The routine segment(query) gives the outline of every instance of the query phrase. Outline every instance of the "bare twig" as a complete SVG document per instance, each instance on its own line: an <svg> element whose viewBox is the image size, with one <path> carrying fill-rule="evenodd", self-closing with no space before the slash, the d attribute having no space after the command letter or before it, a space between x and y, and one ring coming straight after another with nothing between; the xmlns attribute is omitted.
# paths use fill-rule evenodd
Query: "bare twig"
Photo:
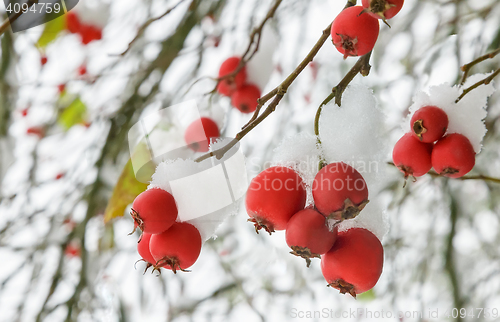
<svg viewBox="0 0 500 322"><path fill-rule="evenodd" d="M118 55L111 55L114 56L123 56L129 52L135 42L142 36L145 31L152 23L161 19L167 15L175 9L186 0L178 0L180 1L161 15L157 17L153 18L151 18L144 23L139 29L136 35L130 43L125 51Z"/></svg>
<svg viewBox="0 0 500 322"><path fill-rule="evenodd" d="M372 52L370 51L369 53L359 58L355 65L351 69L337 85L333 88L331 93L320 105L317 111L314 124L314 131L319 141L319 121L322 110L323 107L335 98L335 103L339 106L341 105L341 101L342 95L345 90L350 83L358 73L362 74L364 76L368 75L371 67L369 64L370 57Z"/></svg>
<svg viewBox="0 0 500 322"><path fill-rule="evenodd" d="M238 65L236 69L230 73L220 77L216 78L215 81L217 82L213 90L206 94L212 94L216 92L219 83L224 80L234 80L235 77L255 55L259 49L262 32L265 25L270 19L274 17L275 13L283 0L276 0L269 10L262 22L256 27L252 31L249 37L249 42L248 46L246 50L242 56ZM194 83L196 83L200 80L198 80Z"/></svg>
<svg viewBox="0 0 500 322"><path fill-rule="evenodd" d="M499 68L490 75L482 80L478 82L463 90L462 94L459 96L455 102L456 103L457 103L466 95L470 92L475 89L481 85L486 85L490 83L496 76L500 74L500 68Z"/></svg>
<svg viewBox="0 0 500 322"><path fill-rule="evenodd" d="M500 53L500 47L492 52L479 57L476 59L462 66L461 69L464 73L461 80L460 84L463 85L465 82L469 74L470 69L479 63L488 59L492 59L493 58L498 54Z"/></svg>

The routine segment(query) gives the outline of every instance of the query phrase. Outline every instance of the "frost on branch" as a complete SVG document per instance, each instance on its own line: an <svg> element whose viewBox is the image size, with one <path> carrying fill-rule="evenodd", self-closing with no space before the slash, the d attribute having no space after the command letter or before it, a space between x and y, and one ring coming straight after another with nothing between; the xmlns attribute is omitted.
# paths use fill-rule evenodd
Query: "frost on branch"
<svg viewBox="0 0 500 322"><path fill-rule="evenodd" d="M459 133L467 137L473 146L476 153L481 151L483 137L486 133L486 127L484 121L487 115L486 109L488 97L494 93L495 89L493 83L482 85L472 91L466 95L456 104L455 101L465 89L488 76L488 74L477 74L469 77L463 86L455 86L451 87L448 83L435 86L429 88L427 92L422 91L416 94L413 100L414 102L409 109L410 113L403 123L403 130L410 133L410 120L414 113L420 108L427 105L434 105L444 110L448 116L449 124L446 134L453 133Z"/></svg>

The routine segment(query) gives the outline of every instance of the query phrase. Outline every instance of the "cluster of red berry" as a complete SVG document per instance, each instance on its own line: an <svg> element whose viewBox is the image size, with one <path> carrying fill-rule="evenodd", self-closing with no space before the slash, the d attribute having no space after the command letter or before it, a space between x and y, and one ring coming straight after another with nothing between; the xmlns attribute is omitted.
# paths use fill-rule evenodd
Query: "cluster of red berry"
<svg viewBox="0 0 500 322"><path fill-rule="evenodd" d="M197 228L186 222L177 222L178 210L173 196L167 191L160 189L151 189L143 192L135 199L132 206L131 215L134 220L134 232L137 227L143 232L138 243L138 251L143 260L147 263L146 271L151 265L154 269L159 271L161 267L169 269L176 273L177 270L184 271L195 263L198 258L201 251L202 241L200 233Z"/></svg>
<svg viewBox="0 0 500 322"><path fill-rule="evenodd" d="M236 108L243 113L253 113L258 105L257 100L261 97L261 92L258 86L247 82L247 78L246 65L234 75L240 63L241 59L238 57L230 57L223 62L219 70L219 78L221 79L217 87L218 93L225 96L231 97L231 104Z"/></svg>
<svg viewBox="0 0 500 322"><path fill-rule="evenodd" d="M362 6L355 6L349 7L340 12L333 22L331 29L331 34L333 43L339 52L343 54L345 59L349 56L362 56L370 52L373 48L377 40L379 32L379 24L378 19L385 21L395 16L401 10L404 0L362 0Z"/></svg>
<svg viewBox="0 0 500 322"><path fill-rule="evenodd" d="M437 106L424 106L417 110L412 117L410 123L412 129L411 133L405 134L396 144L393 151L393 163L405 174L405 180L409 176L418 177L423 175L433 168L439 175L455 178L461 177L469 172L475 166L475 150L467 137L459 133L450 133L445 135L448 128L448 117L445 111L438 107Z"/></svg>
<svg viewBox="0 0 500 322"><path fill-rule="evenodd" d="M246 197L246 209L257 232L263 228L270 234L277 230L285 230L286 242L292 250L291 254L305 258L308 268L312 258L321 258L321 268L328 285L353 296L371 289L376 283L381 275L383 263L383 248L377 237L367 229L355 228L339 232L337 226L341 221L355 218L368 202L368 189L364 178L356 169L342 162L336 162L324 166L316 175L311 188L315 206L306 207L306 187L299 174L292 169L281 166L276 166L266 169L253 179L248 189ZM331 219L335 224L328 224Z"/></svg>
<svg viewBox="0 0 500 322"><path fill-rule="evenodd" d="M102 37L102 29L94 25L90 24L83 23L77 15L77 14L72 11L65 14L66 20L66 26L67 30L71 33L75 33L80 35L82 44L86 45L95 40L100 40Z"/></svg>

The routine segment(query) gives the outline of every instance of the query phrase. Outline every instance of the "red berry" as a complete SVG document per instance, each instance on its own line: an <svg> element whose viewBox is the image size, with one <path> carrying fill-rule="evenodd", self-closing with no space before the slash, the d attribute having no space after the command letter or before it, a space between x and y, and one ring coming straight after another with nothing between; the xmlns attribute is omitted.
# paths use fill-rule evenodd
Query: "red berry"
<svg viewBox="0 0 500 322"><path fill-rule="evenodd" d="M292 169L281 166L275 166L265 170L255 177L251 182L248 189L246 197L246 209L248 214L251 218L247 220L254 223L256 232L263 228L270 234L276 230L284 230L292 216L304 208L306 201L306 192L303 181L297 173Z"/></svg>
<svg viewBox="0 0 500 322"><path fill-rule="evenodd" d="M425 143L432 143L436 141L442 137L445 133L447 129L448 125L448 118L446 113L441 109L435 106L424 106L416 111L412 117L410 123L412 127L412 131L413 135L421 141Z"/></svg>
<svg viewBox="0 0 500 322"><path fill-rule="evenodd" d="M433 143L425 143L421 142L410 133L406 133L395 145L393 151L393 164L400 169L400 171L404 173L405 179L409 176L418 177L427 173L432 168L431 159L431 155L433 147Z"/></svg>
<svg viewBox="0 0 500 322"><path fill-rule="evenodd" d="M70 242L66 247L64 252L66 256L71 258L74 257L80 257L81 253L81 251L80 247L77 243L73 242Z"/></svg>
<svg viewBox="0 0 500 322"><path fill-rule="evenodd" d="M191 224L184 222L175 222L171 228L160 234L152 235L149 246L151 253L155 261L155 269L158 270L161 266L172 270L175 274L177 270L184 271L195 263L201 251L202 241L199 231Z"/></svg>
<svg viewBox="0 0 500 322"><path fill-rule="evenodd" d="M64 173L58 173L55 178L55 180L59 180L64 177Z"/></svg>
<svg viewBox="0 0 500 322"><path fill-rule="evenodd" d="M401 9L405 0L362 0L362 6L367 9L367 13L374 17L378 19L389 19L395 16Z"/></svg>
<svg viewBox="0 0 500 322"><path fill-rule="evenodd" d="M23 108L25 109L21 110L21 114L24 118L25 117L28 115L29 109L30 108Z"/></svg>
<svg viewBox="0 0 500 322"><path fill-rule="evenodd" d="M255 111L258 104L257 100L260 98L261 94L260 89L256 86L252 84L246 84L237 90L232 94L231 103L235 107L243 113L251 113Z"/></svg>
<svg viewBox="0 0 500 322"><path fill-rule="evenodd" d="M212 119L205 117L203 117L191 123L187 128L184 135L185 141L189 147L191 149L196 152L206 152L209 150L210 138L218 138L220 135L218 127L216 123ZM202 127L199 126L201 122Z"/></svg>
<svg viewBox="0 0 500 322"><path fill-rule="evenodd" d="M152 234L144 233L141 239L138 243L137 248L139 254L142 258L147 264L145 271L150 267L154 265L156 262L151 254L149 245Z"/></svg>
<svg viewBox="0 0 500 322"><path fill-rule="evenodd" d="M227 96L231 96L234 91L243 86L246 80L246 67L243 67L234 77L226 78L220 81L217 87L217 91L222 95ZM219 78L230 74L235 71L239 64L241 59L238 57L230 57L223 62L219 70Z"/></svg>
<svg viewBox="0 0 500 322"><path fill-rule="evenodd" d="M48 61L48 59L44 54L41 58L41 65L44 66Z"/></svg>
<svg viewBox="0 0 500 322"><path fill-rule="evenodd" d="M42 127L31 127L27 129L26 133L28 134L32 134L38 136L40 139L44 137L45 135L45 129Z"/></svg>
<svg viewBox="0 0 500 322"><path fill-rule="evenodd" d="M343 294L348 293L354 297L358 294L368 291L375 286L382 272L384 258L382 245L376 236L368 230L360 228L353 228L346 231L339 232L335 244L326 254L322 255L321 262L321 268L323 275L329 286L336 288Z"/></svg>
<svg viewBox="0 0 500 322"><path fill-rule="evenodd" d="M80 21L77 15L73 12L69 12L65 15L66 21L66 29L71 33L77 33L80 31L81 25Z"/></svg>
<svg viewBox="0 0 500 322"><path fill-rule="evenodd" d="M65 91L66 87L66 84L59 84L58 86L58 90L59 94L61 94Z"/></svg>
<svg viewBox="0 0 500 322"><path fill-rule="evenodd" d="M97 27L92 25L82 24L80 30L81 40L84 45L86 45L95 40L100 40L102 37L102 33L101 29Z"/></svg>
<svg viewBox="0 0 500 322"><path fill-rule="evenodd" d="M160 189L151 189L143 192L137 196L133 203L131 213L136 225L140 228L143 233L159 234L165 231L171 227L177 218L178 211L173 196L167 191Z"/></svg>
<svg viewBox="0 0 500 322"><path fill-rule="evenodd" d="M453 178L458 178L463 176L469 172L475 166L475 151L469 140L463 134L453 133L445 136L436 143L432 152L432 165L435 171L441 175Z"/></svg>
<svg viewBox="0 0 500 322"><path fill-rule="evenodd" d="M368 190L367 185L363 177L358 171L348 164L341 162L336 162L323 167L317 174L313 182L312 191L315 205L319 212L328 217L338 220L343 220L356 217L368 202Z"/></svg>
<svg viewBox="0 0 500 322"><path fill-rule="evenodd" d="M78 74L81 76L85 75L87 73L87 69L85 65L81 65L78 69Z"/></svg>
<svg viewBox="0 0 500 322"><path fill-rule="evenodd" d="M361 56L367 54L373 49L379 34L379 24L378 20L371 16L366 14L361 14L363 7L359 6L354 6L345 9L336 17L332 24L331 32L332 40L338 51L344 55L344 59L350 56Z"/></svg>
<svg viewBox="0 0 500 322"><path fill-rule="evenodd" d="M308 208L298 212L292 216L287 225L285 235L288 246L292 248L291 254L305 258L308 268L311 262L310 258L321 258L320 255L329 251L335 242L337 235L337 230L336 226L331 232L324 216L313 208Z"/></svg>

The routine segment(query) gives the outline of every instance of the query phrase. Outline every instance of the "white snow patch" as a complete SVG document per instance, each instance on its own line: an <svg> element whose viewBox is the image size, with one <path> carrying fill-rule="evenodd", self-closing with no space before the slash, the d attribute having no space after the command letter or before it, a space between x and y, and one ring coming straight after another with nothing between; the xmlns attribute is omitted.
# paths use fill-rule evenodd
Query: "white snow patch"
<svg viewBox="0 0 500 322"><path fill-rule="evenodd" d="M488 97L492 95L495 91L493 82L487 85L481 85L467 94L458 103L454 103L464 90L488 76L488 74L476 74L469 77L463 86L455 86L451 87L448 83L430 87L427 92L422 91L416 94L409 109L410 113L402 125L405 132L411 132L410 120L414 113L420 108L427 105L434 105L444 110L448 116L449 122L447 133L459 133L467 137L470 141L476 153L481 152L482 141L487 131L484 122L487 115L486 108Z"/></svg>

